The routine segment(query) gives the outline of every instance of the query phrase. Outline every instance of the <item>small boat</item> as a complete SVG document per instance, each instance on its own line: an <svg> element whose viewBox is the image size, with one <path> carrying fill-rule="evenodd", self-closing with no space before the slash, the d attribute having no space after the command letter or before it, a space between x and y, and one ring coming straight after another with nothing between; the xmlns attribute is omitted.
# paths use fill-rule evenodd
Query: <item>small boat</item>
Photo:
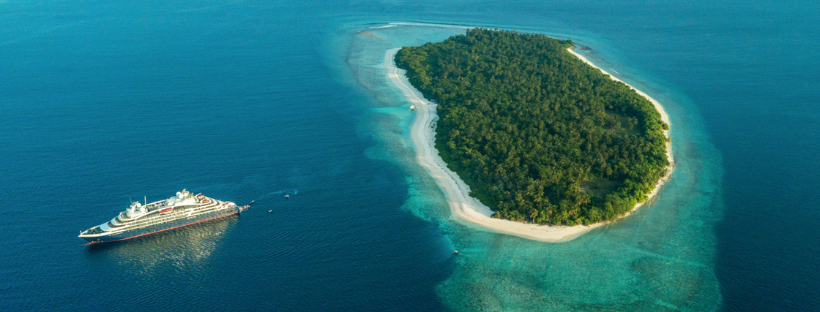
<svg viewBox="0 0 820 312"><path fill-rule="evenodd" d="M284 197L287 199L288 197L289 199L289 194L286 194Z"/></svg>
<svg viewBox="0 0 820 312"><path fill-rule="evenodd" d="M253 201L250 201L248 205L254 204L255 202L255 200L251 200Z"/></svg>
<svg viewBox="0 0 820 312"><path fill-rule="evenodd" d="M273 211L274 210L269 210L268 213L272 213Z"/></svg>
<svg viewBox="0 0 820 312"><path fill-rule="evenodd" d="M409 111L412 111L416 109L415 105L411 105L409 108Z"/></svg>
<svg viewBox="0 0 820 312"><path fill-rule="evenodd" d="M459 253L459 251L457 250L455 250L453 251L454 255L458 255Z"/></svg>

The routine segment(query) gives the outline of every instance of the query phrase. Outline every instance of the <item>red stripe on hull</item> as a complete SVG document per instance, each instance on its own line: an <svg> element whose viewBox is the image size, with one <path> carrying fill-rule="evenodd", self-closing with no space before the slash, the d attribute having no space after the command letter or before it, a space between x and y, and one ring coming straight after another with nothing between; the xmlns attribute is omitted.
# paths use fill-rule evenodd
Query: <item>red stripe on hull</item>
<svg viewBox="0 0 820 312"><path fill-rule="evenodd" d="M188 226L201 223L215 220L232 216L240 214L237 212L235 213L210 219L200 221L188 224L178 226L149 233L139 235L121 239L115 240L105 241L101 241L89 242L83 245L97 244L115 242L128 240L149 235L158 233L171 230Z"/></svg>

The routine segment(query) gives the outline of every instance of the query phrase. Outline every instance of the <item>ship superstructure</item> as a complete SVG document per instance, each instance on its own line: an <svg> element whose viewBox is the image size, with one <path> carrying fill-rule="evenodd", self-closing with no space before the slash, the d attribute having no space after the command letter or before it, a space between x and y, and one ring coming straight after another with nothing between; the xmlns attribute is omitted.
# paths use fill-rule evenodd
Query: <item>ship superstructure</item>
<svg viewBox="0 0 820 312"><path fill-rule="evenodd" d="M239 207L233 202L217 200L200 194L194 195L184 189L173 197L164 200L143 204L136 202L132 202L129 208L121 212L111 220L82 232L79 237L87 240L91 243L96 243L118 241L147 235L189 225L235 215L248 207Z"/></svg>

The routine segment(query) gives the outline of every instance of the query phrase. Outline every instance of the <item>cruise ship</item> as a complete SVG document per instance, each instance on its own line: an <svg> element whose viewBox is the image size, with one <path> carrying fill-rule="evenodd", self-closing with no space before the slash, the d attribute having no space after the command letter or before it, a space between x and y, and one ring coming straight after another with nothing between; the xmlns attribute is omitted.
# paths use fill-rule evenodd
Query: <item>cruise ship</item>
<svg viewBox="0 0 820 312"><path fill-rule="evenodd" d="M249 207L247 206L238 206L233 202L217 200L200 194L194 195L184 189L173 197L164 200L142 204L138 202L132 202L130 207L109 221L81 232L79 237L87 240L89 244L127 240L194 224L236 215Z"/></svg>

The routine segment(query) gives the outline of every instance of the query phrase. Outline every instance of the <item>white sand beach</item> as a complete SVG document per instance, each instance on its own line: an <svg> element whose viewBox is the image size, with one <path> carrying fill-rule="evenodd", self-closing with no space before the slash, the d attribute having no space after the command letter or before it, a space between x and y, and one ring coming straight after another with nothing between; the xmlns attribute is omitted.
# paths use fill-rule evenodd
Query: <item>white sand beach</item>
<svg viewBox="0 0 820 312"><path fill-rule="evenodd" d="M448 169L446 164L441 158L435 148L435 137L436 105L424 99L421 93L412 86L405 75L405 71L397 68L394 62L394 57L400 48L396 48L387 51L384 59L384 65L388 70L388 77L402 92L415 108L416 115L411 128L411 136L415 150L418 163L426 169L443 191L448 202L454 218L468 225L477 225L479 228L529 239L548 242L557 242L568 241L581 235L592 229L607 223L603 222L585 226L557 226L541 225L491 218L493 211L473 197L469 196L470 188L459 178L457 174ZM668 116L659 103L641 91L635 90L641 95L649 99L660 113L664 121L669 124ZM671 166L666 174L658 183L653 191L647 195L650 199L656 195L661 185L669 179L672 171ZM672 165L672 156L671 143L667 142L667 155ZM592 63L580 55L571 50L569 51L588 64L595 67ZM629 212L622 217L630 214L643 204L639 203ZM602 70L614 80L621 81L616 78ZM668 138L668 130L664 133Z"/></svg>

